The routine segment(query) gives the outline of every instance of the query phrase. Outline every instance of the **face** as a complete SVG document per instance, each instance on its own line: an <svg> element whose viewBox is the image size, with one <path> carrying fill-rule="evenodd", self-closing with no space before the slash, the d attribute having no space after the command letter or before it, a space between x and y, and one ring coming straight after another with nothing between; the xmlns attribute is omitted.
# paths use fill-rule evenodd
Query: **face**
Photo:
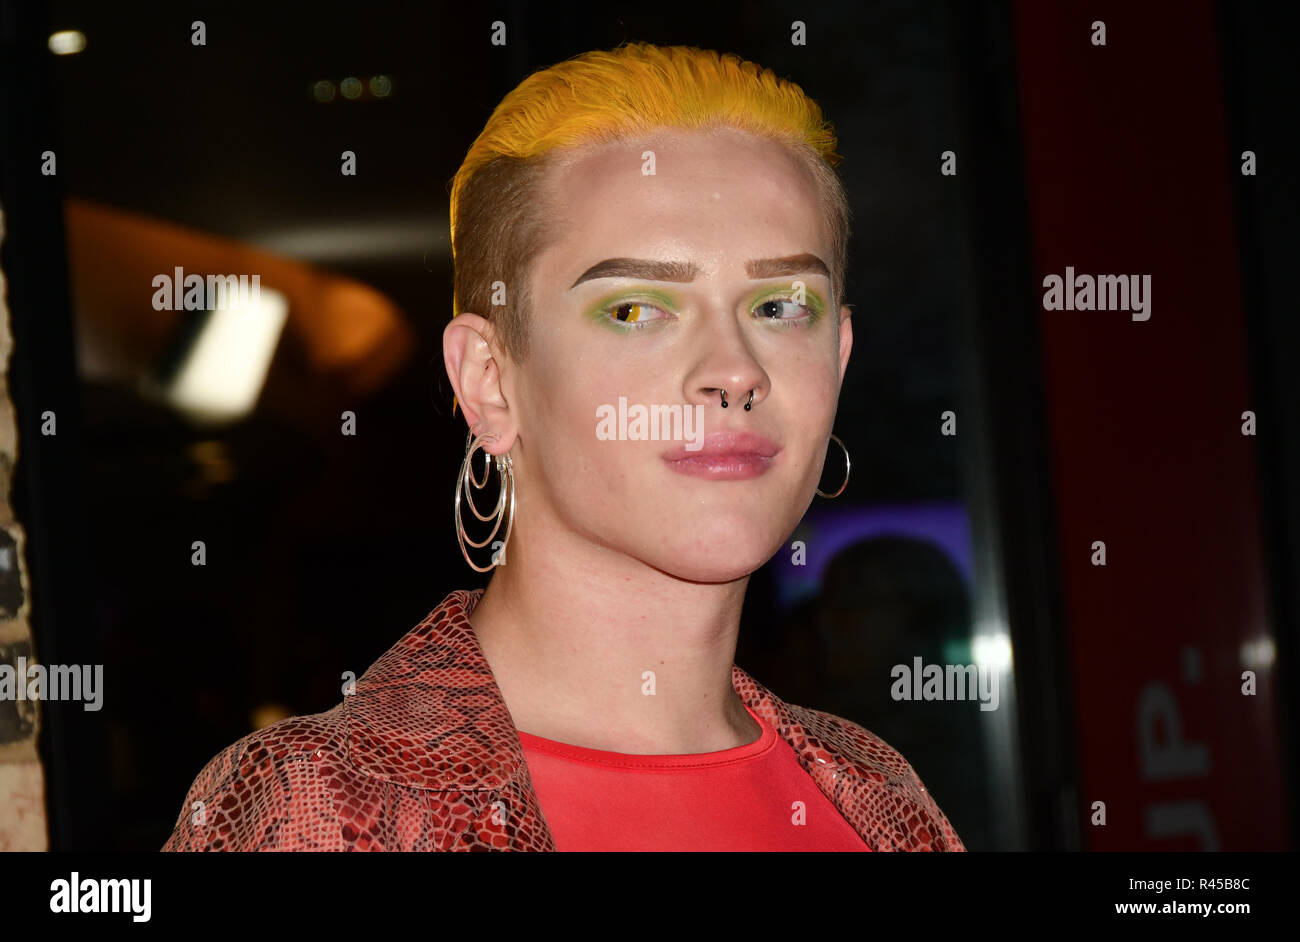
<svg viewBox="0 0 1300 942"><path fill-rule="evenodd" d="M832 309L830 265L832 240L813 178L781 144L730 129L722 132L662 131L639 141L580 151L548 181L564 234L537 259L532 271L533 313L528 360L502 369L501 390L509 408L507 428L494 427L510 444L520 502L518 519L546 520L681 579L724 583L749 574L780 550L810 503L819 482L851 342L848 308ZM727 439L729 433L751 433L753 440ZM634 421L640 406L648 416L642 427ZM636 261L602 267L610 259Z"/></svg>

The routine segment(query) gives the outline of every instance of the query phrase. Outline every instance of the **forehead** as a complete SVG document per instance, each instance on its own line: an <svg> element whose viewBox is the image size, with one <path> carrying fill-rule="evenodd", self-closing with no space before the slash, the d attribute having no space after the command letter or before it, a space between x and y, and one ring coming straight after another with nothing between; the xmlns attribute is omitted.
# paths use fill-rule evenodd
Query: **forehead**
<svg viewBox="0 0 1300 942"><path fill-rule="evenodd" d="M548 249L546 268L562 276L613 256L672 258L696 262L706 271L743 264L744 259L811 252L828 259L830 236L815 178L791 148L777 141L733 128L715 130L662 130L634 139L576 149L551 172L549 194L561 222L558 240Z"/></svg>

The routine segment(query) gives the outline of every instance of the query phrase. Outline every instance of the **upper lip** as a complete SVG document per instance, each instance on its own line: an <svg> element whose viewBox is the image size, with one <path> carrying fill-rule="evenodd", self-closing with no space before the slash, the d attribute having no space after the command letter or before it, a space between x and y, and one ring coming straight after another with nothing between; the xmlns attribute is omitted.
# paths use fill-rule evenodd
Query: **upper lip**
<svg viewBox="0 0 1300 942"><path fill-rule="evenodd" d="M764 457L774 457L782 448L764 436L749 432L735 431L720 431L705 435L701 449L689 450L683 445L663 453L663 458L670 461L693 457L703 456L758 455Z"/></svg>

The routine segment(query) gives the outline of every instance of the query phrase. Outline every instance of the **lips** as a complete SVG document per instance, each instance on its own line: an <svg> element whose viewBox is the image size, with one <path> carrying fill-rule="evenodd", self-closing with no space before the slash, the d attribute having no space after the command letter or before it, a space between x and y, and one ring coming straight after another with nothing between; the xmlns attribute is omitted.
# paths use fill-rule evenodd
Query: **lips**
<svg viewBox="0 0 1300 942"><path fill-rule="evenodd" d="M715 432L705 436L702 447L697 450L689 450L683 445L665 452L662 456L672 470L688 475L727 480L751 478L764 473L781 450L780 446L763 436L748 432Z"/></svg>

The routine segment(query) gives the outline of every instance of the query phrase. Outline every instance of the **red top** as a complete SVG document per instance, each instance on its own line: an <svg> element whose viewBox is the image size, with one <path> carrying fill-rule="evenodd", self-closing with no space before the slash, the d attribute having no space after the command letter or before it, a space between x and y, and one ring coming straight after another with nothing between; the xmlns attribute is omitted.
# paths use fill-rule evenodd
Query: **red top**
<svg viewBox="0 0 1300 942"><path fill-rule="evenodd" d="M754 743L714 752L682 755L635 755L584 748L518 731L534 788L558 851L867 851L871 850L800 765L793 750L771 726L746 706L763 731Z"/></svg>

